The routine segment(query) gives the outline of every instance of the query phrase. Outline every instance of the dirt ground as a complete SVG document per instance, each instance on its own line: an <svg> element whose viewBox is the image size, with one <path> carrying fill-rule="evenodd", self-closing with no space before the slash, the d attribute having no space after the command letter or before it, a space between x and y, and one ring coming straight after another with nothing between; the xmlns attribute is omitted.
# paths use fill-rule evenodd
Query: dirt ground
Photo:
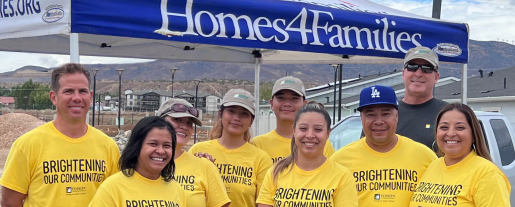
<svg viewBox="0 0 515 207"><path fill-rule="evenodd" d="M6 159L10 150L11 149L0 149L0 176L2 175ZM2 197L1 194L0 192L0 194L0 201Z"/></svg>
<svg viewBox="0 0 515 207"><path fill-rule="evenodd" d="M105 113L102 112L99 120L97 115L95 118L95 127L103 132L108 136L113 137L118 134L118 128L114 121L117 115L113 112L107 112ZM56 112L52 110L15 110L17 111L11 110L7 111L2 111L4 115L8 113L22 113L30 115L35 117L42 121L47 122L53 120L53 114ZM197 129L198 137L197 141L204 141L208 140L210 125L212 125L216 122L216 118L214 118L209 114L204 114L203 121L203 125L208 127L200 127ZM128 112L126 113L122 113L122 115L125 119L125 125L122 125L120 128L125 131L133 129L135 124L141 119L147 115L145 112L141 113L135 113ZM10 148L4 148L0 150L0 176L2 175L4 167ZM193 138L184 149L187 150L193 145ZM93 117L92 117L90 113L90 125ZM209 122L210 119L214 119L213 122ZM152 115L154 114L147 114ZM1 193L0 198L1 200Z"/></svg>

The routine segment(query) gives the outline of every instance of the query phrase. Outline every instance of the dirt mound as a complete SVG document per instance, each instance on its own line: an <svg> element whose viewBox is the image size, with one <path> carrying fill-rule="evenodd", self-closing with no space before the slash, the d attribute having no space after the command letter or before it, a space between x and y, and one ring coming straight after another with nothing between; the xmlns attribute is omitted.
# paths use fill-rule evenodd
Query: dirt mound
<svg viewBox="0 0 515 207"><path fill-rule="evenodd" d="M19 113L9 113L0 116L0 149L6 148L10 148L13 142L19 137L29 131L45 123L33 116L27 114Z"/></svg>

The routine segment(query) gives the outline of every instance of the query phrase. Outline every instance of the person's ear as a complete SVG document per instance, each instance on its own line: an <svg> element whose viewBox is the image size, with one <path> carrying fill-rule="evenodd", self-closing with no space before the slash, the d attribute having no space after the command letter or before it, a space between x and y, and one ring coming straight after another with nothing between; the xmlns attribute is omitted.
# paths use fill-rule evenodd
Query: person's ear
<svg viewBox="0 0 515 207"><path fill-rule="evenodd" d="M435 85L438 81L440 76L440 74L438 71L435 75Z"/></svg>
<svg viewBox="0 0 515 207"><path fill-rule="evenodd" d="M58 104L57 103L57 99L56 101L57 95L57 93L52 90L49 92L49 95L50 99L53 104L54 105Z"/></svg>

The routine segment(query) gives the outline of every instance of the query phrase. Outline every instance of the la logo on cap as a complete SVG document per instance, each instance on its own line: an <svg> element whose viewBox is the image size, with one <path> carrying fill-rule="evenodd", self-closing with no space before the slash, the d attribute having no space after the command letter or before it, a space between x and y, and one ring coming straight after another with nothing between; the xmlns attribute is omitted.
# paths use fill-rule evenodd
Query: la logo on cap
<svg viewBox="0 0 515 207"><path fill-rule="evenodd" d="M379 98L380 96L380 92L374 87L371 88L372 92L371 97L374 98Z"/></svg>

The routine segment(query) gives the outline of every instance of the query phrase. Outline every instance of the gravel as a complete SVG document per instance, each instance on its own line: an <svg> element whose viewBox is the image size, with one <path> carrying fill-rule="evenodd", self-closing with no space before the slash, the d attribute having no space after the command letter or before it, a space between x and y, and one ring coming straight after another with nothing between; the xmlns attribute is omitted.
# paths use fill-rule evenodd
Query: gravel
<svg viewBox="0 0 515 207"><path fill-rule="evenodd" d="M27 114L19 113L8 113L0 116L0 149L6 148L10 148L15 140L22 135L39 126L44 124L45 122L40 120L33 116Z"/></svg>
<svg viewBox="0 0 515 207"><path fill-rule="evenodd" d="M126 132L123 131L125 130L120 130L119 134L114 137L112 137L118 146L118 147L121 153L122 152L126 145L131 134L131 130L129 130Z"/></svg>

